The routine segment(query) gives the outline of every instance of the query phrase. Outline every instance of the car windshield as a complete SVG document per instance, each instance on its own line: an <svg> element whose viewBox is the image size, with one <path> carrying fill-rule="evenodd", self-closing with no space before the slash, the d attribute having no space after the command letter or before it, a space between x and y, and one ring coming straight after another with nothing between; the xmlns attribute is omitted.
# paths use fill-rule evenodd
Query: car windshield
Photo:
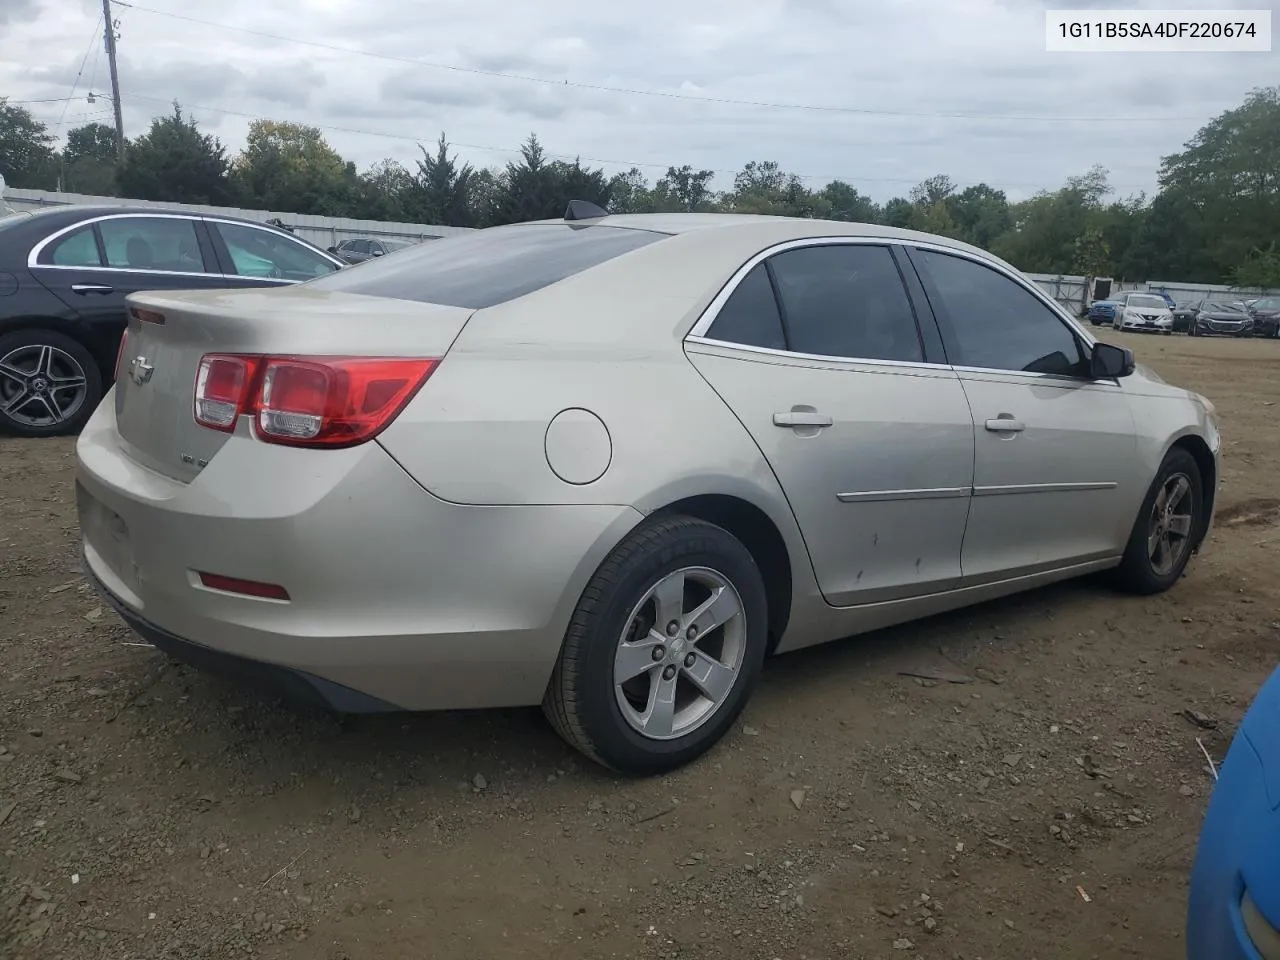
<svg viewBox="0 0 1280 960"><path fill-rule="evenodd" d="M1202 309L1206 312L1219 312L1242 313L1241 307L1236 304L1218 301L1211 301L1205 303Z"/></svg>
<svg viewBox="0 0 1280 960"><path fill-rule="evenodd" d="M1167 304L1161 297L1154 295L1133 295L1128 298L1127 302L1127 306L1137 308L1166 308Z"/></svg>
<svg viewBox="0 0 1280 960"><path fill-rule="evenodd" d="M1272 297L1253 301L1251 305L1258 310L1275 310L1280 309L1280 297Z"/></svg>

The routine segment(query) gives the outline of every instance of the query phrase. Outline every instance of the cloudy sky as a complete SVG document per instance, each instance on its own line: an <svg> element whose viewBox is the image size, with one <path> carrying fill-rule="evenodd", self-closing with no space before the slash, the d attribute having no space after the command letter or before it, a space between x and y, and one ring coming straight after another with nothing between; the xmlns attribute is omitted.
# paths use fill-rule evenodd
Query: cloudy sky
<svg viewBox="0 0 1280 960"><path fill-rule="evenodd" d="M580 155L612 172L638 165L652 180L673 164L715 169L722 187L748 159L772 159L816 185L839 177L881 201L940 171L963 185L986 180L1018 199L1102 163L1119 193L1153 190L1159 158L1177 149L1210 117L1238 104L1251 88L1280 81L1280 54L1050 54L1045 51L1045 7L1167 7L1174 3L1012 0L654 0L628 4L585 0L218 0L143 0L116 6L125 133L136 136L173 98L233 150L241 145L248 118L263 116L318 125L335 148L362 168L385 157L412 161L418 141L432 143L443 129L465 159L479 166L503 165L531 131L552 155ZM101 0L0 0L0 94L14 101L75 100L26 104L41 119L62 132L88 120L111 121L108 101L86 102L87 91L110 92L101 38ZM1279 0L1250 0L1248 6L1278 10ZM1233 5L1200 0L1199 8Z"/></svg>

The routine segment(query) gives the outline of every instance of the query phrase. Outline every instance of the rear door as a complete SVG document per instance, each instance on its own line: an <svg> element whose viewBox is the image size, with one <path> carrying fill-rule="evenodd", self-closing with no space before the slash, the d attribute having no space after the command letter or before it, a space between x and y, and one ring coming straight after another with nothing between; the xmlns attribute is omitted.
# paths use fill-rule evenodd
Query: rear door
<svg viewBox="0 0 1280 960"><path fill-rule="evenodd" d="M909 251L927 291L947 349L973 413L976 444L972 499L962 558L966 585L1120 555L1134 519L1128 506L1142 498L1135 488L1137 456L1134 420L1119 382L1089 379L1089 350L1083 339L1038 290L1006 273L953 251L917 247Z"/></svg>
<svg viewBox="0 0 1280 960"><path fill-rule="evenodd" d="M33 248L29 265L34 276L81 317L90 330L102 356L113 356L126 321L125 298L132 293L147 290L211 289L225 286L201 221L197 217L163 214L116 214L99 217L58 232Z"/></svg>
<svg viewBox="0 0 1280 960"><path fill-rule="evenodd" d="M832 241L783 249L754 265L718 298L685 347L692 362L740 419L766 457L791 505L805 539L822 592L830 603L842 606L937 592L957 584L973 471L974 441L972 419L958 378L941 357L937 331L928 315L918 326L899 258L887 244Z"/></svg>
<svg viewBox="0 0 1280 960"><path fill-rule="evenodd" d="M339 260L280 231L264 226L206 217L213 246L229 286L236 287L282 286L302 282L324 276L342 268Z"/></svg>

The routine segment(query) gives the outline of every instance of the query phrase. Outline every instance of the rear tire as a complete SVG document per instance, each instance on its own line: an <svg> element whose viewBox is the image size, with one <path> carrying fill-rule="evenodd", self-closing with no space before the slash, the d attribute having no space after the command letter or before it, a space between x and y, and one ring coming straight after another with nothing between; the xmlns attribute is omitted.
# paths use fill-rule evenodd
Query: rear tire
<svg viewBox="0 0 1280 960"><path fill-rule="evenodd" d="M0 336L0 430L25 437L48 437L78 432L95 410L103 395L102 374L92 353L78 341L53 330L32 327Z"/></svg>
<svg viewBox="0 0 1280 960"><path fill-rule="evenodd" d="M723 528L687 516L668 516L645 523L630 534L603 563L582 593L543 701L543 711L559 734L572 746L601 764L628 775L650 775L674 769L700 756L724 735L741 711L758 678L767 645L767 602L763 578L747 547Z"/></svg>
<svg viewBox="0 0 1280 960"><path fill-rule="evenodd" d="M1166 455L1135 520L1121 565L1112 573L1113 584L1123 591L1140 595L1150 595L1168 590L1181 577L1205 527L1203 483L1199 467L1194 457L1185 449L1175 448Z"/></svg>

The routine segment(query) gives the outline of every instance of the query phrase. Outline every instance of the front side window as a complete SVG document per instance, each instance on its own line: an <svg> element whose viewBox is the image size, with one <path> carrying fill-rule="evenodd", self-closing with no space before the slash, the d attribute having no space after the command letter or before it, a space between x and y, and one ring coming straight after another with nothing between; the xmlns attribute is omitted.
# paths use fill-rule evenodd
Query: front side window
<svg viewBox="0 0 1280 960"><path fill-rule="evenodd" d="M762 263L753 267L734 290L717 315L707 332L707 338L729 343L780 350L787 349L780 314L766 266Z"/></svg>
<svg viewBox="0 0 1280 960"><path fill-rule="evenodd" d="M190 219L171 217L122 217L99 221L98 226L109 267L161 272L204 273L206 269L200 249L194 222Z"/></svg>
<svg viewBox="0 0 1280 960"><path fill-rule="evenodd" d="M315 250L287 236L268 230L234 223L212 222L211 226L219 233L231 257L233 274L244 277L306 281L332 273L339 267Z"/></svg>
<svg viewBox="0 0 1280 960"><path fill-rule="evenodd" d="M949 358L953 364L966 367L1079 376L1086 372L1086 360L1079 340L1058 315L1020 284L992 268L961 257L919 249L913 254L921 269L934 310L941 323Z"/></svg>
<svg viewBox="0 0 1280 960"><path fill-rule="evenodd" d="M86 225L59 238L42 251L39 259L41 263L61 266L100 267L102 263L92 225Z"/></svg>
<svg viewBox="0 0 1280 960"><path fill-rule="evenodd" d="M778 254L768 260L776 284L790 350L799 353L854 359L922 362L923 352L913 310L893 256L887 247L861 244L798 247Z"/></svg>

